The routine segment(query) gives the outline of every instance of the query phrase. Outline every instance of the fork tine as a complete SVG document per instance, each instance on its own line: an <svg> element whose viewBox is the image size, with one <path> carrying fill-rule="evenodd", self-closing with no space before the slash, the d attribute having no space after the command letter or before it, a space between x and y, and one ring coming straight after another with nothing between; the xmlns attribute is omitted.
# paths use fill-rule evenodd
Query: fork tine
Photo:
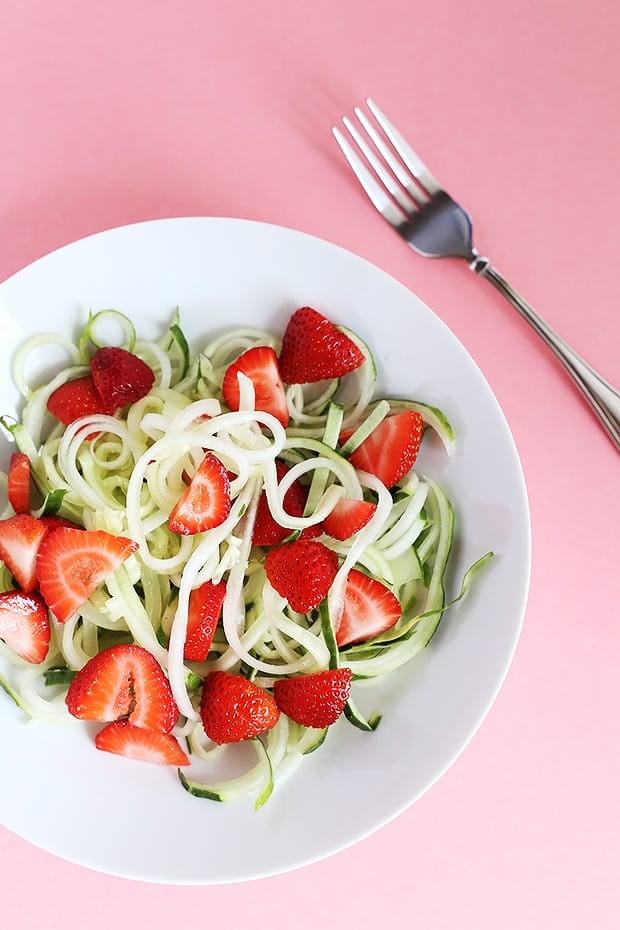
<svg viewBox="0 0 620 930"><path fill-rule="evenodd" d="M442 192L441 186L420 158L371 98L367 98L366 102L369 109L388 138L392 143L405 164L431 197Z"/></svg>
<svg viewBox="0 0 620 930"><path fill-rule="evenodd" d="M393 201L364 164L342 133L337 127L332 127L332 133L343 154L365 192L375 207L391 225L397 229L407 221L407 216Z"/></svg>
<svg viewBox="0 0 620 930"><path fill-rule="evenodd" d="M380 181L405 213L409 215L418 207L418 201L408 196L395 180L349 119L345 116L341 118L344 125Z"/></svg>
<svg viewBox="0 0 620 930"><path fill-rule="evenodd" d="M423 206L429 199L423 189L414 183L410 174L403 166L402 162L397 158L365 114L359 107L355 107L354 112L362 126L393 173L402 187L407 191L418 207Z"/></svg>

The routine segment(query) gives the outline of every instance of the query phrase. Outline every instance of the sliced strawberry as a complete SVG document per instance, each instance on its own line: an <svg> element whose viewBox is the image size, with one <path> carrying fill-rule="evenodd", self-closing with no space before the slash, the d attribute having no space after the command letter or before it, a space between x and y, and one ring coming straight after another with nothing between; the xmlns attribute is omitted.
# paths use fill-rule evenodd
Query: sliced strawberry
<svg viewBox="0 0 620 930"><path fill-rule="evenodd" d="M172 531L186 536L204 532L221 524L229 515L231 506L230 491L230 482L227 471L221 461L212 452L207 452L191 480L189 485L170 513L169 526Z"/></svg>
<svg viewBox="0 0 620 930"><path fill-rule="evenodd" d="M336 636L337 645L341 647L353 643L362 642L380 634L395 625L402 615L401 606L397 598L384 584L353 568L348 574L344 594L344 607Z"/></svg>
<svg viewBox="0 0 620 930"><path fill-rule="evenodd" d="M105 403L114 409L136 402L148 394L153 386L155 379L154 372L144 361L134 354L120 347L99 347L91 358L89 363L92 377L97 391Z"/></svg>
<svg viewBox="0 0 620 930"><path fill-rule="evenodd" d="M376 504L362 500L355 500L347 498L341 498L323 522L324 531L333 538L339 540L346 540L363 528L369 521L376 510Z"/></svg>
<svg viewBox="0 0 620 930"><path fill-rule="evenodd" d="M80 607L106 578L110 575L138 548L138 544L126 537L116 536L101 530L90 531L65 527L60 527L46 535L40 546L36 562L36 572L41 593L48 606L60 623L65 623Z"/></svg>
<svg viewBox="0 0 620 930"><path fill-rule="evenodd" d="M256 346L244 352L225 372L222 387L224 398L229 408L234 411L239 410L240 398L239 384L237 375L241 372L251 380L254 386L256 409L272 414L286 427L289 421L289 416L284 389L280 375L277 356L274 349L268 346Z"/></svg>
<svg viewBox="0 0 620 930"><path fill-rule="evenodd" d="M319 541L300 538L292 542L282 544L268 551L265 561L265 571L270 584L281 596L286 598L291 608L297 612L304 613L316 607L327 594L338 570L338 556Z"/></svg>
<svg viewBox="0 0 620 930"><path fill-rule="evenodd" d="M389 488L393 487L409 472L416 460L421 444L424 427L422 417L417 412L407 410L384 418L362 444L350 454L349 459L356 469L372 473ZM340 435L341 445L349 438L353 431L348 429Z"/></svg>
<svg viewBox="0 0 620 930"><path fill-rule="evenodd" d="M184 659L191 661L204 661L207 657L221 613L226 590L226 583L222 581L215 585L212 581L208 581L190 592L187 631L184 652Z"/></svg>
<svg viewBox="0 0 620 930"><path fill-rule="evenodd" d="M37 555L41 543L48 530L42 521L28 514L18 514L0 521L0 558L6 565L21 589L27 593L33 592L37 585L36 567Z"/></svg>
<svg viewBox="0 0 620 930"><path fill-rule="evenodd" d="M293 314L285 330L279 361L279 368L282 379L286 384L312 383L327 379L338 378L360 367L366 358L355 343L323 315L309 307L302 307Z"/></svg>
<svg viewBox="0 0 620 930"><path fill-rule="evenodd" d="M216 671L209 674L205 680L201 697L200 712L205 732L210 739L219 744L237 742L252 738L272 728L278 722L279 712L273 696L254 683L238 675L222 671Z"/></svg>
<svg viewBox="0 0 620 930"><path fill-rule="evenodd" d="M339 668L312 674L277 680L274 685L274 696L279 709L293 721L305 727L324 728L335 722L340 716L349 697L352 677L351 668Z"/></svg>
<svg viewBox="0 0 620 930"><path fill-rule="evenodd" d="M45 526L48 532L51 532L60 527L68 527L76 529L82 529L79 525L68 519L56 514L51 514L47 515L43 515L39 519Z"/></svg>
<svg viewBox="0 0 620 930"><path fill-rule="evenodd" d="M14 451L10 460L7 481L7 494L10 505L17 514L30 513L30 496L31 484L30 459L23 453Z"/></svg>
<svg viewBox="0 0 620 930"><path fill-rule="evenodd" d="M39 664L48 656L50 639L50 625L47 607L40 596L34 593L28 594L18 590L11 590L0 594L0 638L20 657L33 664Z"/></svg>
<svg viewBox="0 0 620 930"><path fill-rule="evenodd" d="M276 522L271 513L265 491L263 491L259 498L253 533L253 544L260 546L271 546L283 542L286 537L290 535L291 530L282 526ZM284 496L283 502L285 511L292 516L299 517L303 515L307 497L307 489L299 481L295 481ZM289 471L284 462L276 460L275 464L278 484Z"/></svg>
<svg viewBox="0 0 620 930"><path fill-rule="evenodd" d="M126 719L136 726L168 733L172 730L179 716L169 683L160 665L150 652L137 644L122 644L103 650L88 661L71 682L65 700L70 714L80 719L104 722Z"/></svg>
<svg viewBox="0 0 620 930"><path fill-rule="evenodd" d="M47 405L49 412L64 424L69 425L80 417L104 414L111 415L114 411L115 407L104 401L97 392L93 379L89 374L80 378L64 383L53 392L49 398Z"/></svg>
<svg viewBox="0 0 620 930"><path fill-rule="evenodd" d="M126 720L108 723L95 737L95 744L97 749L125 756L132 759L160 764L181 766L188 765L190 761L188 756L181 747L175 737L169 733L165 733L135 725Z"/></svg>

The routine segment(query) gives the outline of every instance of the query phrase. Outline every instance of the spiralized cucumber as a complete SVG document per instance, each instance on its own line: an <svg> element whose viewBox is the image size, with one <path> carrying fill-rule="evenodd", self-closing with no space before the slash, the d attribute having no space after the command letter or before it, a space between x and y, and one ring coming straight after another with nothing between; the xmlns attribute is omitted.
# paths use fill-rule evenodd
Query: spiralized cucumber
<svg viewBox="0 0 620 930"><path fill-rule="evenodd" d="M256 409L253 382L241 375L239 411L227 410L221 386L227 367L243 352L257 345L281 346L275 335L255 328L235 329L210 341L201 352L193 356L176 310L168 330L156 341L140 341L131 320L114 309L91 314L76 344L48 333L27 341L16 354L12 372L24 403L20 421L0 418L18 448L28 456L42 502L39 514L56 512L84 527L132 537L140 551L120 567L64 626L52 619L52 641L46 661L31 667L0 641L0 658L9 671L0 686L27 714L51 721L68 720L63 696L73 675L98 651L117 642L136 642L151 652L166 671L181 715L175 733L186 740L193 763L189 773L178 772L183 787L195 796L221 801L252 797L258 809L303 759L322 744L328 731L301 727L282 715L273 730L251 741L257 761L243 774L227 779L209 773L239 747L216 747L204 734L198 709L202 679L215 668L244 674L269 690L279 677L350 666L356 679L373 679L400 667L429 643L447 606L445 590L454 525L452 506L436 480L410 472L391 492L373 475L355 469L347 457L385 417L402 409L415 409L452 454L455 440L449 421L438 408L409 400L374 399L376 368L367 346L354 334L346 331L364 353L365 363L350 375L314 387L293 385L285 389L291 422L286 430L274 416ZM365 527L343 543L323 534L319 538L339 556L339 568L327 598L317 611L298 615L271 586L263 570L264 551L251 545L258 500L263 490L275 520L294 535L323 521L341 498L372 501L377 507ZM85 372L92 349L102 344L111 325L121 334L120 344L144 358L156 375L149 395L114 415L83 416L65 429L47 413L47 401L56 387ZM334 633L342 611L347 577L354 566L386 583L400 601L403 615L392 629L370 641L338 650ZM231 513L224 523L207 533L181 537L168 529L169 514L207 450L218 456L231 475ZM222 618L206 662L184 661L190 592L205 581L227 581ZM26 375L32 351L65 349L70 363L44 386L31 386ZM310 490L302 517L288 513L284 496L298 480ZM344 716L359 729L373 731L380 717L366 720L350 699ZM464 595L487 555L466 574L458 599ZM0 591L12 587L11 575L0 562ZM278 481L276 458L287 462L289 472ZM339 446L343 429L349 430L349 440Z"/></svg>

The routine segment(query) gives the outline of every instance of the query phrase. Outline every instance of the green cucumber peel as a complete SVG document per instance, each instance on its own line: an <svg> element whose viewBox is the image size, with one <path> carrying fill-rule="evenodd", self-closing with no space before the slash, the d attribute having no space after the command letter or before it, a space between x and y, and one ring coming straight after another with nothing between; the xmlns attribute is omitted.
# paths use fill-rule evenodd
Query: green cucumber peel
<svg viewBox="0 0 620 930"><path fill-rule="evenodd" d="M76 671L63 667L53 667L46 669L43 673L43 681L46 686L60 686L69 685L76 676Z"/></svg>
<svg viewBox="0 0 620 930"><path fill-rule="evenodd" d="M344 407L340 404L331 403L328 410L322 442L332 450L336 449L344 415ZM314 470L304 511L304 517L314 513L324 493L329 476L329 468L318 468Z"/></svg>
<svg viewBox="0 0 620 930"><path fill-rule="evenodd" d="M359 710L350 698L344 708L344 714L347 720L355 727L366 732L374 732L377 728L382 718L382 714L376 714L367 719Z"/></svg>
<svg viewBox="0 0 620 930"><path fill-rule="evenodd" d="M5 679L0 675L0 687L14 702L20 709L26 712L26 710L23 704L19 695Z"/></svg>

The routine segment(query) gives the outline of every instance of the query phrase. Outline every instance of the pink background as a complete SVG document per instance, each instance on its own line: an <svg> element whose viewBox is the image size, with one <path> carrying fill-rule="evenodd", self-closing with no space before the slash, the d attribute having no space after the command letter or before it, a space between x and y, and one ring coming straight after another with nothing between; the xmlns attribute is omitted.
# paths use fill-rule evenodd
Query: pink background
<svg viewBox="0 0 620 930"><path fill-rule="evenodd" d="M414 0L316 0L312 3L139 0L101 3L72 0L3 0L0 40L0 181L0 279L54 248L100 229L143 219L186 214L237 215L294 227L348 247L397 277L431 305L464 343L487 376L508 418L523 460L533 518L533 578L525 628L509 677L479 735L439 784L397 821L345 853L294 873L240 886L181 888L130 883L62 862L0 829L0 923L15 930L102 930L108 927L210 925L315 928L318 920L365 929L395 918L426 930L616 929L619 920L618 571L618 455L547 350L495 293L458 264L425 261L412 253L377 219L348 175L327 130L336 119L370 92L405 130L447 186L474 213L477 243L558 330L613 381L620 382L617 266L620 144L618 38L620 7L608 0L580 4L557 0L441 0L417 5Z"/></svg>

